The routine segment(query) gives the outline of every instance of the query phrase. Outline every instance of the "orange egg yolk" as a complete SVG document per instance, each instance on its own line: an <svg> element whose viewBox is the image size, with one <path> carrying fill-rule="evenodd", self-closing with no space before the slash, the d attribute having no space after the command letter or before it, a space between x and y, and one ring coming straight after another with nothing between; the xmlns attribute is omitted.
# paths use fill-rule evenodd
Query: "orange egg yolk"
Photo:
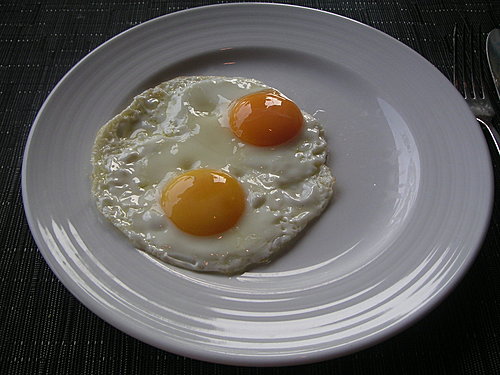
<svg viewBox="0 0 500 375"><path fill-rule="evenodd" d="M258 146L276 146L286 142L293 138L300 132L304 121L301 111L295 103L275 91L270 91L266 90L244 96L232 103L229 114L229 121L231 129L236 136L246 143Z"/></svg>
<svg viewBox="0 0 500 375"><path fill-rule="evenodd" d="M166 215L178 228L187 233L199 236L208 236L224 232L234 226L241 216L245 208L245 193L239 182L232 176L224 172L212 169L197 169L182 174L173 179L163 190L161 200L162 207Z"/></svg>

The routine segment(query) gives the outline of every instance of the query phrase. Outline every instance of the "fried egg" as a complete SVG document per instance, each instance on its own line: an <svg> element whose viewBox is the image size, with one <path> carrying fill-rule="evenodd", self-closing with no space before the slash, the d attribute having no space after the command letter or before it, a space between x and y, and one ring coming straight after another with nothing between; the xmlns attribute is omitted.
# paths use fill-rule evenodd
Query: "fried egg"
<svg viewBox="0 0 500 375"><path fill-rule="evenodd" d="M279 91L254 79L207 76L177 77L137 95L129 106L98 130L92 153L92 191L98 210L139 249L167 263L192 270L232 274L241 273L256 264L269 261L315 218L323 211L332 197L334 178L327 164L327 146L322 125Z"/></svg>

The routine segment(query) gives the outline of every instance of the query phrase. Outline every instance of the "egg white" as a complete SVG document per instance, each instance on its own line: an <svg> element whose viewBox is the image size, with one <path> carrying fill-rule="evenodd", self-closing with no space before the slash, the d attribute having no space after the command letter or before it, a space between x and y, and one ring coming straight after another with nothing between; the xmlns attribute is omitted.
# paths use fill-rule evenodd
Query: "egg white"
<svg viewBox="0 0 500 375"><path fill-rule="evenodd" d="M321 124L304 111L304 127L302 132L290 142L276 147L258 147L243 143L233 135L228 124L228 107L232 100L270 87L254 79L197 76L193 77L179 77L163 83L136 96L130 105L101 128L96 137L92 153L92 191L99 211L131 240L134 246L168 263L196 271L211 271L229 274L238 273L257 263L268 261L274 253L285 247L308 223L325 209L332 195L334 179L326 164L327 148ZM236 226L223 233L212 236L195 236L182 232L166 217L160 205L161 190L172 178L189 170L199 168L213 168L228 172L240 182L247 195L247 204L243 215Z"/></svg>

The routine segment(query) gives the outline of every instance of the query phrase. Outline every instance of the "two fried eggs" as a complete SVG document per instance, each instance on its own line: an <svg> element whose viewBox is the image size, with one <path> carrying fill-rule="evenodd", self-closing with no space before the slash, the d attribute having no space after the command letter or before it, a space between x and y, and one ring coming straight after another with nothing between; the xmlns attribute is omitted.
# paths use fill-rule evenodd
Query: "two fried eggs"
<svg viewBox="0 0 500 375"><path fill-rule="evenodd" d="M326 163L327 147L321 124L310 115L302 111L279 91L253 79L206 76L174 78L138 95L127 108L104 125L97 134L92 153L92 191L99 211L138 248L168 263L193 270L232 274L242 272L254 264L265 262L282 249L314 218L324 210L332 196L334 179Z"/></svg>

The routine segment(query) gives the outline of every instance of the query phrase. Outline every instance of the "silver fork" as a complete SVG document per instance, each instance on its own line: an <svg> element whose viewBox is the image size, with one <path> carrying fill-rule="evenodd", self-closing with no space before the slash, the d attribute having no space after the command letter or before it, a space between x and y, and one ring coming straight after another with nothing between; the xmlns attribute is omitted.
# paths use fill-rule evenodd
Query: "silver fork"
<svg viewBox="0 0 500 375"><path fill-rule="evenodd" d="M473 30L466 26L460 29L456 24L453 31L453 83L457 89L463 96L477 120L483 127L491 137L493 145L496 151L500 154L500 135L493 126L492 121L495 116L495 112L485 87L483 71L483 66L485 59L485 43L481 44L481 33L478 33L478 37L475 41L473 35Z"/></svg>

